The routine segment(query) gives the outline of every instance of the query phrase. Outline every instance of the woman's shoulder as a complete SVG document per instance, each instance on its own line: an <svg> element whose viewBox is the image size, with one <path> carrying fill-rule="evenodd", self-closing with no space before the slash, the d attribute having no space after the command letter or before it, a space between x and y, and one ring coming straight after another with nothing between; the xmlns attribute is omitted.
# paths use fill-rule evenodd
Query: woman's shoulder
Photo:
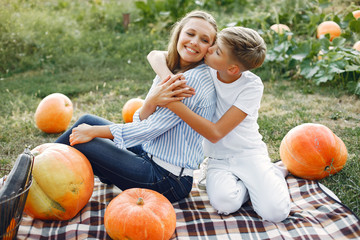
<svg viewBox="0 0 360 240"><path fill-rule="evenodd" d="M210 67L203 63L191 69L184 72L185 77L192 78L206 78L210 77Z"/></svg>

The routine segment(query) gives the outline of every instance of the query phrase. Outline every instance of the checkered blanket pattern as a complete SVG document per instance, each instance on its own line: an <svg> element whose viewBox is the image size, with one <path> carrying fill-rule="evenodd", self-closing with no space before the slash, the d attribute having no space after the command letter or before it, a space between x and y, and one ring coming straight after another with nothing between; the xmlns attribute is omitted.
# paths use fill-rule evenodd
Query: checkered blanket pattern
<svg viewBox="0 0 360 240"><path fill-rule="evenodd" d="M345 206L332 198L324 192L318 182L298 178L291 176L286 177L292 201L291 213L287 219L279 223L273 223L264 221L253 211L250 200L237 212L227 216L217 214L210 204L206 192L198 189L195 184L189 197L179 202L173 204L177 217L177 227L172 239L183 239L187 240L200 239L237 239L269 239L273 240L282 239L360 239L360 219ZM17 235L18 239L64 239L68 240L77 239L110 239L105 230L103 218L106 206L111 200L121 192L118 188L103 184L96 179L93 194L89 202L81 212L74 218L68 221L46 221L36 220L24 215Z"/></svg>

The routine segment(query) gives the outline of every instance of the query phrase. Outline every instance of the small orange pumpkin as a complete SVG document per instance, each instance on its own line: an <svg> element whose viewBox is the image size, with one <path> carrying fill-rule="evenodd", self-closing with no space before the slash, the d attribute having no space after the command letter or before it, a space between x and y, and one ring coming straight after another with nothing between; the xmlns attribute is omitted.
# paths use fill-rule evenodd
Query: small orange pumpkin
<svg viewBox="0 0 360 240"><path fill-rule="evenodd" d="M144 102L144 100L139 98L135 98L128 100L123 107L122 112L123 121L126 123L132 122L133 120L133 116L136 111L143 106Z"/></svg>
<svg viewBox="0 0 360 240"><path fill-rule="evenodd" d="M291 32L290 28L287 25L283 24L274 24L269 28L272 30L276 32L276 33L281 35L284 34L285 31L290 32ZM288 40L291 40L292 36L290 34L288 37Z"/></svg>
<svg viewBox="0 0 360 240"><path fill-rule="evenodd" d="M62 132L67 129L72 117L73 111L73 106L71 101L68 97L63 94L59 93L54 93L49 95L42 99L37 108L35 114L35 120L37 127L41 130L46 133L58 133Z"/></svg>
<svg viewBox="0 0 360 240"><path fill-rule="evenodd" d="M358 50L356 51L360 51L360 41L358 41L353 45L353 49Z"/></svg>
<svg viewBox="0 0 360 240"><path fill-rule="evenodd" d="M280 147L280 157L287 169L294 175L305 179L314 180L321 179L331 174L335 174L343 168L347 160L348 153L346 147L341 139L337 136L327 127L323 125L312 123L306 123L297 126L289 131L282 140Z"/></svg>
<svg viewBox="0 0 360 240"><path fill-rule="evenodd" d="M336 22L332 21L325 21L318 25L317 30L317 38L320 38L327 34L330 34L330 41L332 41L335 37L339 37L341 33L341 29L339 25Z"/></svg>
<svg viewBox="0 0 360 240"><path fill-rule="evenodd" d="M74 217L88 202L93 192L94 180L94 176L91 165L87 158L78 150L68 145L57 143L47 143L38 146L31 151L35 155L32 173L32 185L30 188L24 210L27 214L36 219L51 220L68 220Z"/></svg>
<svg viewBox="0 0 360 240"><path fill-rule="evenodd" d="M176 216L174 208L168 199L161 194L153 190L138 188L126 189L110 202L105 211L104 219L104 223L106 231L111 238L115 240L120 239L124 239L141 240L145 239L154 240L166 240L170 239L174 232L176 227Z"/></svg>
<svg viewBox="0 0 360 240"><path fill-rule="evenodd" d="M353 15L355 19L356 19L360 18L360 10L356 10L352 12Z"/></svg>

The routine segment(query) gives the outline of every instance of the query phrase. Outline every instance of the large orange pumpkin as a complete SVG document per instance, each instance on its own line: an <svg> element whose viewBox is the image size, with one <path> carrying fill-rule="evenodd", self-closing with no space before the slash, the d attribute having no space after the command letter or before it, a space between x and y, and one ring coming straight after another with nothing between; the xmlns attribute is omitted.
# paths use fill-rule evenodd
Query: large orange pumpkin
<svg viewBox="0 0 360 240"><path fill-rule="evenodd" d="M139 98L135 98L128 100L124 105L122 111L122 116L125 123L128 123L133 121L133 116L136 111L143 106L144 102L144 100Z"/></svg>
<svg viewBox="0 0 360 240"><path fill-rule="evenodd" d="M166 240L170 239L175 230L176 224L176 216L174 208L167 198L161 194L152 190L139 188L126 189L110 202L105 211L104 220L105 230L112 239L123 239L142 240L144 239L153 240L157 239Z"/></svg>
<svg viewBox="0 0 360 240"><path fill-rule="evenodd" d="M337 136L327 127L320 124L310 123L306 123L297 126L289 131L282 140L280 147L280 157L286 167L293 175L310 180L321 179L331 174L334 174L343 168L347 160L347 155L348 155L346 147L341 139Z"/></svg>
<svg viewBox="0 0 360 240"><path fill-rule="evenodd" d="M24 211L33 218L48 220L68 220L74 217L87 203L92 195L94 183L94 176L91 165L86 157L78 150L68 145L57 143L47 143L36 147L31 151L35 156L32 174L33 180L32 185L29 191Z"/></svg>
<svg viewBox="0 0 360 240"><path fill-rule="evenodd" d="M62 132L67 129L72 117L73 111L73 106L71 101L68 97L63 94L59 93L54 93L49 95L42 99L37 108L35 114L35 121L38 128L43 131L47 133L58 133Z"/></svg>
<svg viewBox="0 0 360 240"><path fill-rule="evenodd" d="M332 41L335 37L339 37L341 33L341 29L339 25L336 22L332 21L325 21L318 25L317 30L317 38L320 38L326 35L326 34L330 34L330 41Z"/></svg>

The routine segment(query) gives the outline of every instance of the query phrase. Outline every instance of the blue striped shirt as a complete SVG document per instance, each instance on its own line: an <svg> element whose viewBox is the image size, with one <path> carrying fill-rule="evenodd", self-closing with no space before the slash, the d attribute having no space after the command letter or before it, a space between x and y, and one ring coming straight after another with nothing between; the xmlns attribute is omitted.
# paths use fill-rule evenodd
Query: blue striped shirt
<svg viewBox="0 0 360 240"><path fill-rule="evenodd" d="M168 109L159 107L153 114L143 121L136 120L138 113L134 117L134 122L125 124L114 124L110 126L110 130L114 138L114 142L118 147L123 149L142 144L145 151L163 161L174 165L180 167L191 169L197 169L199 164L204 158L202 143L203 137L195 131L175 114ZM206 119L211 120L215 111L216 105L216 94L215 90L208 66L203 64L184 73L187 84L196 90L196 94L189 98L185 98L182 102L186 105L193 111ZM159 82L159 78L155 77L153 84L154 87Z"/></svg>

